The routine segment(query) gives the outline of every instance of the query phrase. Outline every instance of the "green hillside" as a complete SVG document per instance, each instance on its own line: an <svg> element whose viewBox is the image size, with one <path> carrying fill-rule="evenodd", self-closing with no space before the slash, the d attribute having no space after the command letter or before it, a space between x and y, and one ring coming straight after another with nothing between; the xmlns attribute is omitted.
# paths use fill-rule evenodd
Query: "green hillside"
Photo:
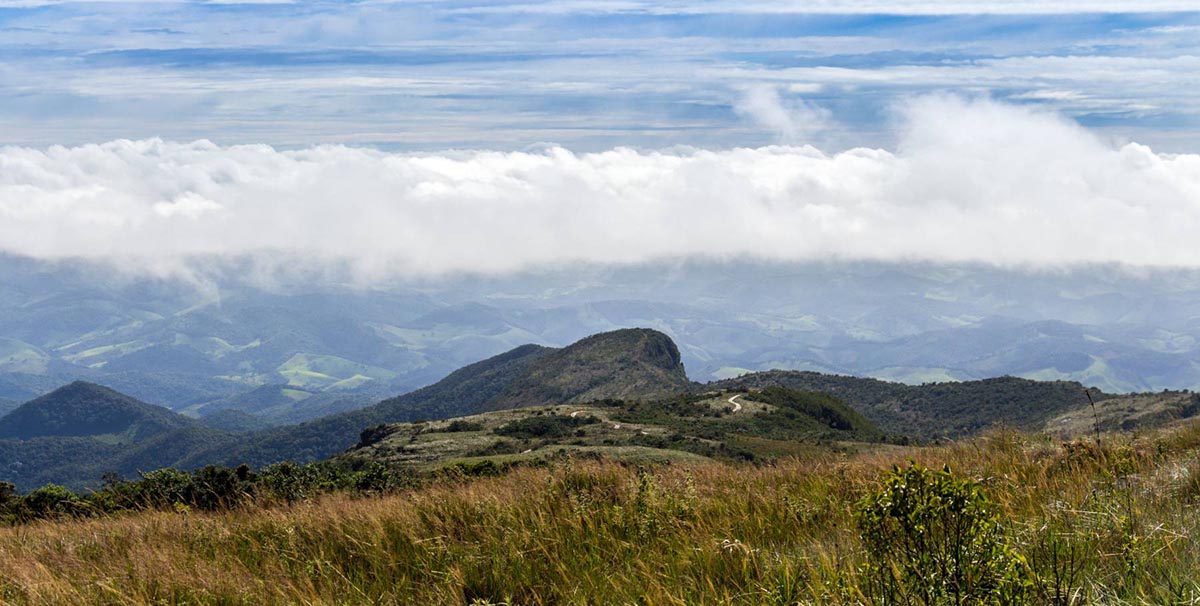
<svg viewBox="0 0 1200 606"><path fill-rule="evenodd" d="M0 372L33 373L44 373L49 366L50 356L45 352L34 346L15 339L7 338L0 338Z"/></svg>
<svg viewBox="0 0 1200 606"><path fill-rule="evenodd" d="M189 425L134 442L117 443L94 437L42 437L25 440L0 440L0 478L15 484L19 490L26 491L48 484L60 484L76 490L96 488L107 473L124 478L136 478L140 472L166 468L193 468L188 461L191 454L218 445L232 443L236 438L227 433L198 425Z"/></svg>
<svg viewBox="0 0 1200 606"><path fill-rule="evenodd" d="M477 412L523 371L531 361L551 350L531 344L460 369L434 385L364 408L299 424L237 435L135 400L106 388L80 383L70 385L34 402L64 401L71 406L47 408L44 414L1 419L21 431L21 439L0 439L0 478L16 483L23 490L50 482L81 488L98 485L101 475L110 471L126 475L164 467L195 468L214 463L232 465L244 463L260 466L285 460L312 461L327 458L352 446L366 427L388 422L453 416L459 410ZM103 421L95 410L139 410L158 424L133 422L130 415L110 415L115 420ZM96 394L121 406L88 408L89 394ZM223 429L242 429L224 425L219 417L214 425ZM66 433L59 427L68 427L82 435ZM156 426L164 431L149 431Z"/></svg>
<svg viewBox="0 0 1200 606"><path fill-rule="evenodd" d="M412 464L435 467L460 462L476 463L489 460L497 463L544 458L569 452L599 454L625 459L650 460L694 459L751 460L800 455L837 444L881 441L884 436L873 424L832 396L780 388L751 392L711 392L647 401L602 400L589 403L517 408L440 421L381 425L365 430L357 446L339 457L344 460L365 459L393 464Z"/></svg>
<svg viewBox="0 0 1200 606"><path fill-rule="evenodd" d="M746 389L776 386L826 393L840 398L887 432L925 438L969 435L999 423L1027 429L1039 429L1050 417L1088 405L1087 390L1079 383L1067 381L1037 381L1012 377L1003 377L974 381L935 383L914 386L864 378L797 371L766 371L710 383L707 387L718 389ZM1092 388L1092 397L1097 400L1114 397Z"/></svg>
<svg viewBox="0 0 1200 606"><path fill-rule="evenodd" d="M1088 405L1068 410L1045 421L1045 431L1050 434L1067 438L1093 435L1097 431L1106 432L1131 431L1158 427L1200 415L1200 393L1164 391L1150 394L1130 394L1097 401L1094 406Z"/></svg>
<svg viewBox="0 0 1200 606"><path fill-rule="evenodd" d="M103 386L77 381L22 405L0 419L0 439L27 439L43 437L100 437L117 442L136 442L165 432L192 424L189 420L164 408L147 404Z"/></svg>
<svg viewBox="0 0 1200 606"><path fill-rule="evenodd" d="M188 407L180 412L206 419L223 412L235 412L247 414L258 420L249 426L234 427L239 431L297 424L319 418L371 406L390 394L370 389L350 393L334 391L315 392L284 384L268 384L243 393ZM216 423L232 420L238 415L224 414ZM214 422L206 421L206 425L215 426ZM247 420L251 417L240 417Z"/></svg>
<svg viewBox="0 0 1200 606"><path fill-rule="evenodd" d="M0 477L26 490L48 483L64 484L73 487L95 486L106 472L133 477L140 471L177 465L189 454L232 442L230 434L203 426L198 422L160 407L147 404L103 386L82 382L75 382L26 403L0 419Z"/></svg>

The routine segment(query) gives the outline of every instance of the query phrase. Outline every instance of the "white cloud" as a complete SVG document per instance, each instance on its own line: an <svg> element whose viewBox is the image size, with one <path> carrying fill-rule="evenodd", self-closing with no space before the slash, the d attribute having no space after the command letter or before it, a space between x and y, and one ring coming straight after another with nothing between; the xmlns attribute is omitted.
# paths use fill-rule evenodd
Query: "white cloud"
<svg viewBox="0 0 1200 606"><path fill-rule="evenodd" d="M1037 265L1100 262L1200 267L1200 155L1163 155L1137 143L1115 147L1061 117L984 100L926 95L904 105L900 144L892 151L863 148L828 154L808 145L647 153L624 148L579 155L557 147L540 153L463 152L417 156L330 145L288 152L261 145L222 147L206 142L121 141L80 147L0 148L0 251L43 258L77 257L116 261L134 268L157 268L199 257L234 256L352 266L362 277L427 275L459 271L502 272L571 262L632 263L663 259L744 257L775 260L852 259L919 260Z"/></svg>
<svg viewBox="0 0 1200 606"><path fill-rule="evenodd" d="M734 108L738 114L748 117L764 127L776 133L782 142L791 144L811 140L816 134L826 129L832 118L831 113L826 109L800 99L782 99L776 86L768 85L756 85L747 89L741 99Z"/></svg>
<svg viewBox="0 0 1200 606"><path fill-rule="evenodd" d="M1044 101L1078 101L1086 99L1086 95L1082 94L1077 91L1065 90L1036 90L1009 96L1010 99Z"/></svg>
<svg viewBox="0 0 1200 606"><path fill-rule="evenodd" d="M184 193L171 202L162 202L154 204L153 208L156 213L163 217L168 218L178 215L194 220L207 213L220 211L224 208L219 204L189 191Z"/></svg>

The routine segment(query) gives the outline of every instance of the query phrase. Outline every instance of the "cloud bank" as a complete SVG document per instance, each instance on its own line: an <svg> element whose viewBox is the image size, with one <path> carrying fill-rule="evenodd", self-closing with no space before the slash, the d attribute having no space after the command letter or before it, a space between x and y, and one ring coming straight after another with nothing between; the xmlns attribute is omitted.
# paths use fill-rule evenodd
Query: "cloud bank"
<svg viewBox="0 0 1200 606"><path fill-rule="evenodd" d="M1164 155L1136 143L1113 145L1062 117L985 100L926 95L899 107L901 140L894 150L858 148L831 154L810 146L645 152L622 148L580 155L558 147L524 154L480 151L416 155L330 145L288 152L257 145L222 147L208 142L122 141L68 148L0 147L0 251L43 259L80 258L145 269L187 265L192 258L265 256L308 264L348 264L361 276L425 276L459 272L499 273L572 263L636 263L685 258L802 261L835 259L979 262L1007 265L1056 265L1092 262L1200 268L1200 155Z"/></svg>

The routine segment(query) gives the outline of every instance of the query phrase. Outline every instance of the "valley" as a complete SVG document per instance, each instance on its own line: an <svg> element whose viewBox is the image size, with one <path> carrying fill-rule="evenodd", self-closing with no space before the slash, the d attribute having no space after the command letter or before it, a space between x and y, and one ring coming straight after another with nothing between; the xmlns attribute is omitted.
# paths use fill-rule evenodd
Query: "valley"
<svg viewBox="0 0 1200 606"><path fill-rule="evenodd" d="M0 398L22 403L77 379L102 384L142 400L198 417L232 408L257 416L264 425L290 425L361 407L431 384L459 368L527 344L562 347L589 335L631 326L653 327L673 338L691 379L705 383L755 371L792 370L875 378L908 384L978 380L1001 376L1080 382L1111 394L1200 388L1200 333L1194 301L1200 282L1194 272L1165 271L1139 275L1114 267L1080 268L1059 276L966 265L859 263L780 264L739 262L594 268L390 283L367 289L346 286L347 276L286 288L236 261L214 262L193 281L124 276L108 268L80 262L47 263L0 254Z"/></svg>

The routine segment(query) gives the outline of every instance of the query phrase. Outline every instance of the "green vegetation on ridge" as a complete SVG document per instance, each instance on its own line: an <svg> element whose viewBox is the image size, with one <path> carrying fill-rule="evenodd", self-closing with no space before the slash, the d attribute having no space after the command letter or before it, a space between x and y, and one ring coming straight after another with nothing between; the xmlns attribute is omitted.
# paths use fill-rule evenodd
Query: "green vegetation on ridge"
<svg viewBox="0 0 1200 606"><path fill-rule="evenodd" d="M722 460L772 460L815 451L881 442L885 435L857 413L830 396L771 387L760 392L686 394L654 401L600 400L592 403L519 408L441 421L382 425L365 430L358 445L337 458L344 461L359 460L436 468L463 462L491 461L498 464L551 459L567 453L601 454L617 459L664 460L708 458Z"/></svg>
<svg viewBox="0 0 1200 606"><path fill-rule="evenodd" d="M258 397L236 398L193 410L209 414L231 411L199 422L109 391L107 397L121 406L78 406L50 415L64 422L41 419L42 425L75 426L105 433L77 437L58 429L0 439L0 476L27 491L51 481L77 488L97 486L102 473L115 472L126 475L162 467L194 469L213 464L263 466L287 460L302 463L327 459L355 445L364 429L382 424L440 420L523 406L592 406L607 399L645 408L636 414L653 414L654 407L670 405L673 397L696 398L709 390L771 393L772 387L820 393L841 401L852 430L868 420L884 434L922 439L971 435L999 423L1037 431L1056 416L1067 415L1079 421L1089 405L1084 386L1069 382L1040 382L1008 377L978 381L910 386L875 380L802 372L769 371L704 385L688 383L675 346L665 334L647 329L626 329L592 336L560 350L530 344L459 369L433 385L366 407L294 425L261 428L287 417L245 416L235 412L290 415L313 400L335 396L327 393L309 395L276 385L263 387ZM637 454L713 456L709 448L723 446L728 452L775 456L808 443L813 431L791 446L783 445L801 435L797 420L756 415L732 416L715 424L712 419L654 421L663 431L647 429L632 440L617 435L614 444L573 445L580 448L638 449ZM1117 424L1151 426L1196 413L1182 393L1113 397L1091 389L1092 396ZM524 457L530 445L500 442L475 449L476 456ZM137 421L92 424L88 419L118 419L117 410L132 410ZM860 431L853 437L828 437L829 441L875 441ZM7 423L25 426L32 408ZM613 418L614 424L639 425L638 420ZM723 433L737 424L752 425ZM772 430L787 439L769 438ZM325 402L322 409L341 405Z"/></svg>
<svg viewBox="0 0 1200 606"><path fill-rule="evenodd" d="M1046 421L1055 415L1089 406L1088 389L1079 383L1067 381L1037 381L1012 377L1001 377L985 380L908 385L873 379L799 371L766 371L710 383L709 387L719 389L745 389L775 386L825 393L836 397L853 407L885 431L925 439L945 436L957 437L974 434L998 423L1031 430L1040 430ZM1114 397L1091 388L1092 397L1098 401Z"/></svg>

